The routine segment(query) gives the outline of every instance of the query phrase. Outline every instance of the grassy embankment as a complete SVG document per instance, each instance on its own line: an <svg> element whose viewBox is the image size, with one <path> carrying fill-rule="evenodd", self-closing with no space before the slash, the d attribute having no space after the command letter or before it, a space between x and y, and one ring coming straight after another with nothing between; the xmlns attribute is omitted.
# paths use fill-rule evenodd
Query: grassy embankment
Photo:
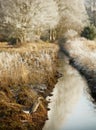
<svg viewBox="0 0 96 130"><path fill-rule="evenodd" d="M15 47L6 43L0 43L0 130L41 130L47 117L47 103L45 99L50 93L52 90L56 81L56 68L57 56L58 48L55 44L45 43L30 43L17 47ZM31 109L36 103L41 96L42 98L41 104L39 104L37 108L34 112L26 113L25 110L31 110Z"/></svg>
<svg viewBox="0 0 96 130"><path fill-rule="evenodd" d="M62 47L64 49L62 49L65 54L69 57L70 63L72 65L86 78L90 89L90 92L95 102L96 102L96 45L95 41L91 41L83 38L75 38L77 39L70 40L63 44Z"/></svg>

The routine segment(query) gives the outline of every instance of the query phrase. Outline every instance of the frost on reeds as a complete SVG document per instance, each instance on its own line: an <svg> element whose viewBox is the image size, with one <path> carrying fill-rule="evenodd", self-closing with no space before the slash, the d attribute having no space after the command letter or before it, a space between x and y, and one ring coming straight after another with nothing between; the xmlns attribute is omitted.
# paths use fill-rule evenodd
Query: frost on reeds
<svg viewBox="0 0 96 130"><path fill-rule="evenodd" d="M27 44L22 46L18 48L14 48L7 45L6 46L6 47L1 47L0 45L0 85L5 85L10 86L26 84L46 83L50 82L50 78L51 80L53 76L54 78L55 68L54 69L55 65L54 63L56 58L58 48L56 45L48 44L38 44L32 43L34 44L29 43L27 46ZM3 44L1 45L3 46Z"/></svg>
<svg viewBox="0 0 96 130"><path fill-rule="evenodd" d="M67 50L68 54L69 52L70 57L74 59L75 64L80 67L80 66L84 68L82 69L86 69L87 71L96 70L96 43L93 41L87 40L83 38L78 38L74 40L69 40L68 42L64 44L64 49Z"/></svg>

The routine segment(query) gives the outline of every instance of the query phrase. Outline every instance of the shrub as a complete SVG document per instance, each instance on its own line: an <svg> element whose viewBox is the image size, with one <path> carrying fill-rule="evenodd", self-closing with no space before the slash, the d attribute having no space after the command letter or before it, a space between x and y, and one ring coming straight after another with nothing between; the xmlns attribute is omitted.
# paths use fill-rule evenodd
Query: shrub
<svg viewBox="0 0 96 130"><path fill-rule="evenodd" d="M69 29L64 35L66 39L72 39L73 38L78 37L78 32L74 31L76 30Z"/></svg>
<svg viewBox="0 0 96 130"><path fill-rule="evenodd" d="M81 34L81 36L91 40L95 39L96 35L96 27L92 25L85 27Z"/></svg>

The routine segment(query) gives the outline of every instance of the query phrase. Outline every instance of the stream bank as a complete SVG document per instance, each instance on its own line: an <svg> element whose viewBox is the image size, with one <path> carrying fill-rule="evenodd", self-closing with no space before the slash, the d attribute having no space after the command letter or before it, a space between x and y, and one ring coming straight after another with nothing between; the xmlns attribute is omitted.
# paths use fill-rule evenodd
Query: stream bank
<svg viewBox="0 0 96 130"><path fill-rule="evenodd" d="M61 43L60 45L62 49L61 50L69 59L71 65L77 69L80 73L82 75L86 78L88 85L90 89L90 93L92 97L94 102L96 102L96 45L95 41L91 41L83 38L75 38L77 39L70 40L64 43Z"/></svg>
<svg viewBox="0 0 96 130"><path fill-rule="evenodd" d="M58 73L56 68L57 66L57 62L58 56L57 58L58 52L58 46L54 44L46 43L27 43L21 46L17 47L11 46L13 45L8 45L8 43L0 43L0 100L0 130L42 130L42 128L44 124L47 119L47 108L48 102L46 101L46 97L51 94L50 93L53 89L55 84L56 84L58 77Z"/></svg>
<svg viewBox="0 0 96 130"><path fill-rule="evenodd" d="M47 97L47 100L50 100L50 102L48 106L50 110L48 113L48 119L45 124L43 130L83 130L95 130L96 128L96 106L94 103L93 105L93 100L90 94L90 90L87 83L86 78L80 74L78 70L70 65L70 61L69 57L66 57L64 53L60 51L59 53L60 55L59 60L58 73L59 71L62 75L62 77L58 79L58 81L52 93L54 95L51 97Z"/></svg>

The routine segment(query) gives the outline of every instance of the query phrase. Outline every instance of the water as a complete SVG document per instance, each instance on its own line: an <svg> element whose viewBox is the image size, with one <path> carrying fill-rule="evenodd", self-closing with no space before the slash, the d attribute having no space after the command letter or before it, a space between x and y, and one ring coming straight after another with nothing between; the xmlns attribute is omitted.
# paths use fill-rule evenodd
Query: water
<svg viewBox="0 0 96 130"><path fill-rule="evenodd" d="M88 87L85 79L73 68L68 64L68 60L67 59L65 60L60 60L60 64L59 71L60 72L63 74L63 77L59 79L59 80L54 89L53 93L53 97L47 97L47 100L51 99L51 103L49 104L49 108L51 109L48 113L49 120L47 121L46 122L44 127L43 130L96 130L96 115L95 106L92 102L92 99L89 93ZM65 62L66 60L66 64Z"/></svg>

